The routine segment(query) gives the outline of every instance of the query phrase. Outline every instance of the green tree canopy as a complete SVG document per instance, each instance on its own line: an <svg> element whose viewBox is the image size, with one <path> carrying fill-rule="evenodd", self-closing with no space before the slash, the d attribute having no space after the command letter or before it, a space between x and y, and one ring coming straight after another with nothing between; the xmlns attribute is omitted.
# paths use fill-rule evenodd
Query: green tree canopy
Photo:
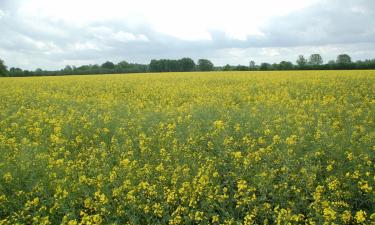
<svg viewBox="0 0 375 225"><path fill-rule="evenodd" d="M297 65L301 68L303 68L305 65L306 67L307 61L303 55L299 55L297 60L296 61Z"/></svg>
<svg viewBox="0 0 375 225"><path fill-rule="evenodd" d="M312 54L309 59L309 64L313 66L323 65L321 64L323 64L323 60L321 56L319 55L321 54Z"/></svg>
<svg viewBox="0 0 375 225"><path fill-rule="evenodd" d="M182 70L183 71L193 71L195 70L195 66L196 66L194 61L190 58L183 58L179 60Z"/></svg>
<svg viewBox="0 0 375 225"><path fill-rule="evenodd" d="M351 61L351 57L349 55L345 54L341 54L337 56L337 58L336 63L339 64L349 64L353 61Z"/></svg>
<svg viewBox="0 0 375 225"><path fill-rule="evenodd" d="M293 65L292 62L286 61L281 61L278 66L278 69L283 70L291 70L293 69Z"/></svg>
<svg viewBox="0 0 375 225"><path fill-rule="evenodd" d="M119 62L116 66L117 68L124 69L128 67L129 65L130 64L126 61L123 61Z"/></svg>
<svg viewBox="0 0 375 225"><path fill-rule="evenodd" d="M212 71L214 68L214 66L212 62L207 59L199 59L198 62L198 69L201 71Z"/></svg>
<svg viewBox="0 0 375 225"><path fill-rule="evenodd" d="M249 63L249 68L252 70L256 68L256 64L255 61L251 60Z"/></svg>
<svg viewBox="0 0 375 225"><path fill-rule="evenodd" d="M263 62L262 64L261 62L260 69L261 70L271 70L272 69L272 65L269 63Z"/></svg>
<svg viewBox="0 0 375 225"><path fill-rule="evenodd" d="M0 76L6 76L7 72L7 68L4 63L4 61L0 59Z"/></svg>
<svg viewBox="0 0 375 225"><path fill-rule="evenodd" d="M101 65L102 68L107 69L114 69L115 67L114 63L113 63L109 61L106 62Z"/></svg>

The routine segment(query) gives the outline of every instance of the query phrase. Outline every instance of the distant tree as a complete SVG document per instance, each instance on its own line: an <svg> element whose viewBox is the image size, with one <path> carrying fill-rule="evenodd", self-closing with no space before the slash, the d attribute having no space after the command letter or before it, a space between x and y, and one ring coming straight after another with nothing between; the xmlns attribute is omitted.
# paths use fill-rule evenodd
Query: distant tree
<svg viewBox="0 0 375 225"><path fill-rule="evenodd" d="M293 64L291 62L287 61L281 61L278 66L278 69L283 70L292 70L293 68Z"/></svg>
<svg viewBox="0 0 375 225"><path fill-rule="evenodd" d="M15 77L19 77L24 75L24 73L22 69L18 68L11 67L9 70L9 76Z"/></svg>
<svg viewBox="0 0 375 225"><path fill-rule="evenodd" d="M297 60L296 61L297 64L299 68L304 68L306 66L307 62L307 61L303 55L299 55Z"/></svg>
<svg viewBox="0 0 375 225"><path fill-rule="evenodd" d="M274 62L271 66L270 70L279 70L279 64L275 63Z"/></svg>
<svg viewBox="0 0 375 225"><path fill-rule="evenodd" d="M349 55L345 54L341 54L337 56L336 64L337 63L338 64L344 65L345 64L349 64L353 61L351 61L351 57Z"/></svg>
<svg viewBox="0 0 375 225"><path fill-rule="evenodd" d="M0 59L0 76L6 76L7 74L7 68L4 63L4 61Z"/></svg>
<svg viewBox="0 0 375 225"><path fill-rule="evenodd" d="M88 65L83 65L78 67L77 66L76 70L83 71L88 71L92 68Z"/></svg>
<svg viewBox="0 0 375 225"><path fill-rule="evenodd" d="M321 56L319 55L321 54L312 54L309 59L309 64L313 66L318 66L323 64L323 60Z"/></svg>
<svg viewBox="0 0 375 225"><path fill-rule="evenodd" d="M41 68L38 68L35 70L35 74L38 75L43 75L43 70Z"/></svg>
<svg viewBox="0 0 375 225"><path fill-rule="evenodd" d="M256 69L256 66L255 61L251 60L249 63L249 69L252 70Z"/></svg>
<svg viewBox="0 0 375 225"><path fill-rule="evenodd" d="M152 72L160 72L159 60L152 59L149 64L149 71Z"/></svg>
<svg viewBox="0 0 375 225"><path fill-rule="evenodd" d="M355 63L356 68L359 69L375 69L375 59L366 59L368 60L360 61L360 60Z"/></svg>
<svg viewBox="0 0 375 225"><path fill-rule="evenodd" d="M231 71L232 69L232 67L228 64L227 64L223 67L223 71Z"/></svg>
<svg viewBox="0 0 375 225"><path fill-rule="evenodd" d="M268 63L263 62L262 64L261 62L260 69L261 70L271 70L272 69L272 65Z"/></svg>
<svg viewBox="0 0 375 225"><path fill-rule="evenodd" d="M95 70L100 69L100 66L97 64L95 64L90 67Z"/></svg>
<svg viewBox="0 0 375 225"><path fill-rule="evenodd" d="M212 62L206 59L199 59L198 62L198 69L201 71L212 71L214 68L214 66Z"/></svg>
<svg viewBox="0 0 375 225"><path fill-rule="evenodd" d="M329 60L327 64L326 64L324 69L337 69L337 65L335 60Z"/></svg>
<svg viewBox="0 0 375 225"><path fill-rule="evenodd" d="M114 63L113 63L109 61L108 61L104 63L100 66L104 69L114 69L115 67Z"/></svg>
<svg viewBox="0 0 375 225"><path fill-rule="evenodd" d="M116 68L120 69L124 69L128 67L129 65L130 64L126 61L123 61L119 62L116 66Z"/></svg>
<svg viewBox="0 0 375 225"><path fill-rule="evenodd" d="M179 63L181 67L180 71L189 72L189 71L193 71L195 70L195 66L196 66L194 61L190 58L185 57L185 58L180 59L179 62Z"/></svg>
<svg viewBox="0 0 375 225"><path fill-rule="evenodd" d="M23 72L23 70L19 68L11 67L9 70L9 72L13 73L22 72Z"/></svg>
<svg viewBox="0 0 375 225"><path fill-rule="evenodd" d="M239 65L235 67L235 70L238 71L248 71L249 69L249 67L243 65Z"/></svg>
<svg viewBox="0 0 375 225"><path fill-rule="evenodd" d="M63 70L63 72L68 73L70 73L74 70L73 69L70 65L66 65Z"/></svg>

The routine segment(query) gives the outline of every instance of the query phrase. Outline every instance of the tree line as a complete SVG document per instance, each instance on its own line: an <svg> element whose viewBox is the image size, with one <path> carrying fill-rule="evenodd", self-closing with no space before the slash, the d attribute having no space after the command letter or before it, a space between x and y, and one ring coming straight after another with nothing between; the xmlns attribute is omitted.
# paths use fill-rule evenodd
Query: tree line
<svg viewBox="0 0 375 225"><path fill-rule="evenodd" d="M336 60L331 60L324 64L321 55L317 54L313 54L306 58L302 55L299 55L295 63L295 64L289 61L282 61L279 63L270 63L264 62L257 65L254 61L250 61L248 65L240 65L234 66L228 64L224 66L215 66L209 59L199 59L196 64L192 59L186 57L178 60L166 59L153 60L148 64L129 63L126 61L122 61L116 64L112 62L108 61L100 65L96 64L92 65L83 65L78 67L68 65L64 68L60 70L48 70L36 69L35 71L23 70L19 68L12 67L8 70L3 61L0 58L0 76L18 77L29 76L46 76L63 75L86 74L104 74L127 73L163 72L180 72L203 71L261 71L284 70L331 70L354 69L375 69L375 59L361 60L353 62L350 56L346 54L342 54L338 55Z"/></svg>

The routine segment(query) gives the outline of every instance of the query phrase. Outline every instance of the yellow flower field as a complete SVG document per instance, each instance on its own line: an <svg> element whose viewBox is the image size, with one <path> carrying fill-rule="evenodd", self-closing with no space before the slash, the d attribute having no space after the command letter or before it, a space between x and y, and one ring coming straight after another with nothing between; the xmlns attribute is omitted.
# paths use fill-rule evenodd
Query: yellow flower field
<svg viewBox="0 0 375 225"><path fill-rule="evenodd" d="M375 224L375 71L288 71L284 72L232 72L186 73L14 78L0 78L0 224L234 224Z"/></svg>

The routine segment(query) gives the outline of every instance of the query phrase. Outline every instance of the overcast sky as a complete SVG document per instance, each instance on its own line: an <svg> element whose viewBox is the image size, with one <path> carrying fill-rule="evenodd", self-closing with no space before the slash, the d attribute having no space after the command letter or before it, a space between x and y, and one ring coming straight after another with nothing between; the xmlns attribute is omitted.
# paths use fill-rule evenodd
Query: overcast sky
<svg viewBox="0 0 375 225"><path fill-rule="evenodd" d="M195 61L200 58L209 58L215 65L234 64L248 65L249 61L254 60L258 65L262 62L278 62L285 60L294 62L299 54L303 54L307 57L313 53L321 54L325 62L336 57L339 53L348 53L354 60L371 58L375 58L375 0L233 0L227 1L211 0L68 0L0 0L0 56L8 67L20 67L24 69L60 69L67 65L100 64L108 60L116 63L122 60L130 62L147 63L152 59L192 57Z"/></svg>

